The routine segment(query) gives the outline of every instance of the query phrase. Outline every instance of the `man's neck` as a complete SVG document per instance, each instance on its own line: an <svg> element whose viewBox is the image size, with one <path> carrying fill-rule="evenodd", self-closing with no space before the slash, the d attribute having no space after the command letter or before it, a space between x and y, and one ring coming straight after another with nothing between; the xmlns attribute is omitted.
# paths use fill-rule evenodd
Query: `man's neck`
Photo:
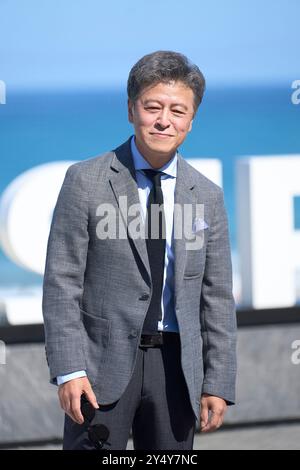
<svg viewBox="0 0 300 470"><path fill-rule="evenodd" d="M169 154L164 155L160 154L153 153L155 152L150 152L141 147L135 137L135 144L138 150L144 159L150 164L152 168L157 169L161 168L165 165L173 158L176 153L175 151Z"/></svg>

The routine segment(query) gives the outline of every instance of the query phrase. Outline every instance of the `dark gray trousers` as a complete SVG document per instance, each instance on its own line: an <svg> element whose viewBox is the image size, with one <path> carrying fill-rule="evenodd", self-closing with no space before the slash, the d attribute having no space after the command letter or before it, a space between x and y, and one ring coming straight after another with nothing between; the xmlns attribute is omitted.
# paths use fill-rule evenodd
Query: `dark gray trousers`
<svg viewBox="0 0 300 470"><path fill-rule="evenodd" d="M195 417L190 402L187 388L182 371L180 359L180 342L179 335L170 333L164 333L164 345L152 348L139 347L137 360L132 377L124 393L118 401L109 405L100 405L91 424L104 424L109 430L109 436L102 449L125 450L132 429L134 448L138 450L192 450L195 430ZM80 425L72 421L69 416L65 415L63 450L74 449L91 450L95 448L89 439L87 430L88 422Z"/></svg>

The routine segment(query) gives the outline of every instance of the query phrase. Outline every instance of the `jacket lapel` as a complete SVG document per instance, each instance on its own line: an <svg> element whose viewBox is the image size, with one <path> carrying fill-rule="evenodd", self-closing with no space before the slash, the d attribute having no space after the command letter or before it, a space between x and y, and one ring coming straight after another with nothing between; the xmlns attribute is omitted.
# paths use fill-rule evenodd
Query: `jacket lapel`
<svg viewBox="0 0 300 470"><path fill-rule="evenodd" d="M111 166L110 182L119 208L119 200L120 196L127 196L127 211L131 205L140 205L138 190L130 145L131 137L129 140L115 150ZM128 226L128 236L131 238L149 276L151 279L150 269L146 245L145 239L141 237L137 237L132 234L130 228L130 223ZM144 230L142 219L141 221L141 230Z"/></svg>
<svg viewBox="0 0 300 470"><path fill-rule="evenodd" d="M176 209L174 212L174 224L180 224L181 226L182 235L179 239L174 237L174 248L175 280L175 299L176 299L183 279L186 261L186 242L184 234L182 217L185 203L194 205L196 201L193 193L193 189L195 185L190 168L186 161L178 154L178 160L177 175L174 204L181 208L181 210L178 217L176 217Z"/></svg>

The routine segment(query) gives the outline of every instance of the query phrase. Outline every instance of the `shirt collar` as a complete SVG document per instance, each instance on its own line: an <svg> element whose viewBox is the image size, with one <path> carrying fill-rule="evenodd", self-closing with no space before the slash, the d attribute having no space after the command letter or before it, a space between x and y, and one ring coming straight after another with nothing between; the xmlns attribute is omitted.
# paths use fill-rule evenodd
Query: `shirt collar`
<svg viewBox="0 0 300 470"><path fill-rule="evenodd" d="M135 170L137 170L152 169L151 165L144 158L139 151L135 143L135 136L132 136L131 141L131 151L132 153ZM172 177L176 178L177 176L177 151L172 158L163 166L158 170L162 171L165 174Z"/></svg>

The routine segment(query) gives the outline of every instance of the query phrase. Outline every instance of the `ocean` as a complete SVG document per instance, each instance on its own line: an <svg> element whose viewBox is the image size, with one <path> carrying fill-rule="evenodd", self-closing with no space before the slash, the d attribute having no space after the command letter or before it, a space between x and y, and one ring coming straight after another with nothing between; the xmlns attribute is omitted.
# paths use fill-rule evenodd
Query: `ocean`
<svg viewBox="0 0 300 470"><path fill-rule="evenodd" d="M127 120L127 99L125 90L95 90L87 92L77 91L11 92L7 90L7 105L0 105L0 155L1 161L0 184L0 194L15 177L31 167L47 162L63 160L83 160L113 149L125 140L133 133L132 127ZM200 107L191 132L180 150L184 157L217 158L222 161L223 171L223 185L229 221L232 252L236 255L235 174L235 162L239 157L249 155L300 154L300 107L292 104L290 83L285 86L244 87L236 88L208 87L203 102ZM43 278L14 265L0 249L0 289L40 285ZM295 224L300 227L300 204L296 203Z"/></svg>

